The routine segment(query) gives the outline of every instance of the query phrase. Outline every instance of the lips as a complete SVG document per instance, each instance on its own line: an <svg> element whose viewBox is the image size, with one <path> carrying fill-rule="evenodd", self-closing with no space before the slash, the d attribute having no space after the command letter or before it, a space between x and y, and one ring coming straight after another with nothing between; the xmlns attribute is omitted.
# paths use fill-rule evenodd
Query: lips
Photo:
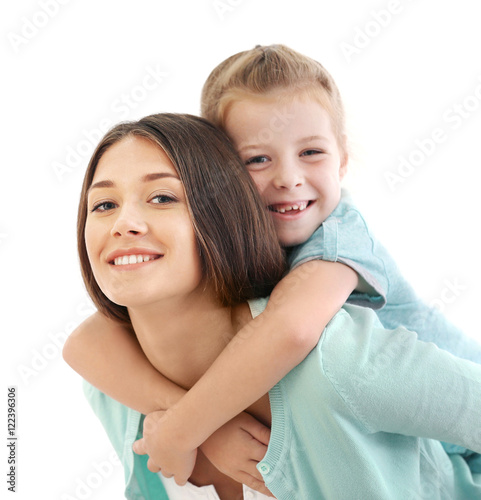
<svg viewBox="0 0 481 500"><path fill-rule="evenodd" d="M118 266L122 266L136 264L140 264L159 259L164 255L152 249L140 248L131 248L129 249L119 249L109 254L106 261L111 265Z"/></svg>
<svg viewBox="0 0 481 500"><path fill-rule="evenodd" d="M292 213L292 214L301 212L305 210L313 201L307 200L303 200L301 201L278 203L268 205L268 209L273 212L283 214L288 213Z"/></svg>
<svg viewBox="0 0 481 500"><path fill-rule="evenodd" d="M150 260L155 260L161 257L160 255L126 255L115 258L112 265L118 266L132 264L139 264L145 262L152 261Z"/></svg>

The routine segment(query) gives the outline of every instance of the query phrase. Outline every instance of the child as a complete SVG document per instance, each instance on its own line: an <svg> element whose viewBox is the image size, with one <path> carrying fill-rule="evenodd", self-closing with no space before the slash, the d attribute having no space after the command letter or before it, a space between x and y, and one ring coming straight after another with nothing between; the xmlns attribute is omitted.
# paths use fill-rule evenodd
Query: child
<svg viewBox="0 0 481 500"><path fill-rule="evenodd" d="M481 362L481 348L448 323L440 313L424 305L401 276L391 258L372 236L348 197L341 197L341 181L346 171L348 156L342 103L335 82L320 64L285 47L260 47L232 56L215 68L204 85L201 114L225 130L236 146L273 218L280 242L287 250L291 271L276 287L265 311L239 332L196 385L186 393L156 372L142 354L132 334L97 314L78 328L66 343L64 357L86 380L121 402L145 413L158 409L169 409L156 424L155 441L140 442L135 450L149 453L151 470L167 469L180 485L189 478L189 459L200 445L214 464L224 461L223 472L235 479L260 490L263 482L249 464L249 451L243 459L244 465L234 465L234 457L220 459L220 446L208 441L211 434L263 395L306 356L316 344L325 326L346 300L375 308L384 326L390 328L400 325L417 332L422 340L431 341L456 355ZM162 436L179 436L179 449L161 450ZM234 436L236 432L225 427L225 435Z"/></svg>

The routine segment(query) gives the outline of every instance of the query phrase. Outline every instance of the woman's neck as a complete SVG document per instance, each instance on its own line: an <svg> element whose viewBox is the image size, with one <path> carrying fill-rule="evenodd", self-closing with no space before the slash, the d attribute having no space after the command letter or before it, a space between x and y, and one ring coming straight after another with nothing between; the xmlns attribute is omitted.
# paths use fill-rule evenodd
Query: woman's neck
<svg viewBox="0 0 481 500"><path fill-rule="evenodd" d="M165 376L178 385L188 389L202 376L241 327L251 318L247 304L232 308L220 305L216 299L205 293L201 300L197 297L191 301L186 301L185 297L177 303L173 300L160 304L153 304L143 308L129 309L131 320L141 346L151 363Z"/></svg>

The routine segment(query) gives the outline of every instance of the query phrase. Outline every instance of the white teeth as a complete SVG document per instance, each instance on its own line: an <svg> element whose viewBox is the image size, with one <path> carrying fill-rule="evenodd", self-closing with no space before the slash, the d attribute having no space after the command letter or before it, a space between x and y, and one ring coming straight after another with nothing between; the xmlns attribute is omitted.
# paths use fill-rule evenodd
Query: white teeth
<svg viewBox="0 0 481 500"><path fill-rule="evenodd" d="M137 264L139 263L146 262L150 260L154 260L153 256L149 255L128 255L124 256L118 257L114 259L114 265L118 266L119 265Z"/></svg>
<svg viewBox="0 0 481 500"><path fill-rule="evenodd" d="M274 211L281 213L290 212L288 211L297 210L302 211L306 209L307 207L307 202L300 202L299 204L295 204L291 206L290 205L277 209L273 208Z"/></svg>

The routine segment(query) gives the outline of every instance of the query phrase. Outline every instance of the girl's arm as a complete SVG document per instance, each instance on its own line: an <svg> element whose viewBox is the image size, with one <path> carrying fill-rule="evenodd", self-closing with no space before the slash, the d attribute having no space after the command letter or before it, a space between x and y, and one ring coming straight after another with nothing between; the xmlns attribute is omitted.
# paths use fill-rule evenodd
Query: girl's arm
<svg viewBox="0 0 481 500"><path fill-rule="evenodd" d="M179 401L186 391L172 382L162 375L150 364L142 350L133 331L127 328L97 312L88 318L71 333L63 348L63 356L66 362L87 381L104 393L128 407L145 414L158 410L165 410Z"/></svg>
<svg viewBox="0 0 481 500"><path fill-rule="evenodd" d="M241 329L204 375L184 397L164 414L163 418L155 422L155 432L151 432L136 447L136 451L149 454L152 463L173 474L180 484L186 481L189 476L189 468L196 449L219 427L267 393L276 383L305 358L317 343L326 325L341 307L358 284L357 274L345 264L316 260L301 265L286 276L275 288L264 312Z"/></svg>
<svg viewBox="0 0 481 500"><path fill-rule="evenodd" d="M327 324L344 304L358 284L358 275L345 264L316 260L301 265L292 271L275 287L264 312L241 329L204 375L177 405L170 409L176 412L175 424L184 446L196 448L214 431L235 415L252 404L265 394L290 371L302 361L318 342L322 332ZM202 413L196 410L202 407Z"/></svg>
<svg viewBox="0 0 481 500"><path fill-rule="evenodd" d="M95 313L81 324L68 338L63 349L63 356L66 362L86 380L98 389L126 406L145 414L167 409L176 403L186 392L159 373L150 363L143 352L133 332L99 313ZM270 430L244 411L218 429L200 448L215 467L225 474L269 496L269 494L255 465L266 454Z"/></svg>
<svg viewBox="0 0 481 500"><path fill-rule="evenodd" d="M163 376L149 363L138 342L134 332L97 312L88 318L70 334L63 349L63 356L66 362L87 381L98 389L126 406L145 414L161 409L166 410L179 401L186 391Z"/></svg>

